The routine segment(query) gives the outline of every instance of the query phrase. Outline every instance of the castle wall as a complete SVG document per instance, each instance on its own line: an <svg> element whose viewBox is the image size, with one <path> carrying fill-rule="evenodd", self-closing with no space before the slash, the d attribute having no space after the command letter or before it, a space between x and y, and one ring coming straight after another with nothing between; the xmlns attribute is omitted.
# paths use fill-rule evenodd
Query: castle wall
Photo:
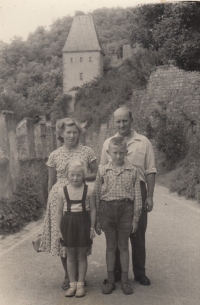
<svg viewBox="0 0 200 305"><path fill-rule="evenodd" d="M95 52L89 51L87 52L63 52L63 92L66 93L71 89L74 87L81 86L85 83L90 81L95 77L104 75L103 74L103 56L101 52Z"/></svg>
<svg viewBox="0 0 200 305"><path fill-rule="evenodd" d="M16 130L16 123L14 117L14 113L10 111L2 111L0 118L0 197L8 198L12 198L14 192L15 192L17 184L17 180L19 175L19 165L17 145L15 128Z"/></svg>
<svg viewBox="0 0 200 305"><path fill-rule="evenodd" d="M42 184L47 180L43 179L46 174L42 169L46 167L45 164L49 153L56 148L55 127L43 120L35 125L32 119L26 118L21 121L18 125L16 125L14 113L9 111L2 111L0 118L0 198L6 198L12 200L14 194L16 190L22 174L30 172L35 180L40 181L38 184L38 193L41 201L44 202L46 198L45 189L47 188Z"/></svg>
<svg viewBox="0 0 200 305"><path fill-rule="evenodd" d="M30 174L33 180L37 185L37 191L40 202L46 202L47 196L47 171L46 162L48 157L51 152L62 145L61 142L56 139L56 127L50 124L52 123L43 119L35 125L32 119L28 118L24 119L16 125L14 113L9 111L3 111L0 115L0 199L5 198L12 200L14 194L20 181L22 175ZM94 133L92 136L92 140L89 144L88 141L91 135L83 133L79 140L81 144L85 145L87 141L89 146L93 146L94 139L98 145L98 135Z"/></svg>
<svg viewBox="0 0 200 305"><path fill-rule="evenodd" d="M155 71L151 75L148 82L145 90L134 90L131 104L131 108L134 114L136 119L142 115L147 116L151 116L152 111L157 108L160 109L159 102L165 102L168 108L171 113L175 112L177 116L177 111L182 111L187 114L192 118L196 120L198 127L200 124L200 72L188 72L177 68L171 65L157 67Z"/></svg>
<svg viewBox="0 0 200 305"><path fill-rule="evenodd" d="M200 81L200 72L187 72L176 67L169 65L171 66L163 66L159 67L152 73L148 83L144 100L143 101L144 107L145 109L147 104L149 108L145 110L148 112L158 107L158 101L165 101L171 105L175 104L177 98L182 99L182 106L186 107L190 106L192 112L192 109L200 104L200 92L198 89Z"/></svg>

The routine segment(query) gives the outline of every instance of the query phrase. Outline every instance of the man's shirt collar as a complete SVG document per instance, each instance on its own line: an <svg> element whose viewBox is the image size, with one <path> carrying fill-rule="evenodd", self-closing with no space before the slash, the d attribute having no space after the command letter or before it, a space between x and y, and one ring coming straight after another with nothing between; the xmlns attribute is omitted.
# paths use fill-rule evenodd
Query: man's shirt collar
<svg viewBox="0 0 200 305"><path fill-rule="evenodd" d="M136 142L134 141L141 141L141 137L137 132L132 129L131 130L131 135L127 137L125 137L127 143L127 147L129 144ZM120 136L120 134L118 133L114 136Z"/></svg>

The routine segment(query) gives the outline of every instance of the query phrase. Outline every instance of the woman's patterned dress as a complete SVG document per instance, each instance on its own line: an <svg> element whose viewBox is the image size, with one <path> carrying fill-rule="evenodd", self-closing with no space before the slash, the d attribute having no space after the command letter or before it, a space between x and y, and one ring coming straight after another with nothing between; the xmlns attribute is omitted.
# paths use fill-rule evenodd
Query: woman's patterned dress
<svg viewBox="0 0 200 305"><path fill-rule="evenodd" d="M44 222L42 237L41 236L40 251L43 252L47 252L53 255L59 255L66 258L66 253L65 248L61 246L57 238L57 226L56 222L57 214L57 197L59 189L69 182L68 181L64 173L65 168L67 163L74 159L79 159L84 163L87 173L89 164L90 163L97 159L92 149L86 146L79 145L77 148L72 151L66 151L65 147L63 146L52 152L49 157L47 164L47 166L55 168L57 173L57 182L53 186L49 194L48 199L46 212Z"/></svg>

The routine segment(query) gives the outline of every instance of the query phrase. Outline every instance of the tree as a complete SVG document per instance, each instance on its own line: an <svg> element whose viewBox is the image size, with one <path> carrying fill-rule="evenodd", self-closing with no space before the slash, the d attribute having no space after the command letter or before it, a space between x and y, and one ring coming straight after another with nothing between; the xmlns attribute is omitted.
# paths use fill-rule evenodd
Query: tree
<svg viewBox="0 0 200 305"><path fill-rule="evenodd" d="M119 47L120 46L126 42L127 42L128 32L127 28L128 24L127 15L129 11L129 8L125 9L119 8L111 8L113 9L101 8L103 9L98 9L93 11L92 15L94 19L95 24L97 28L98 33L100 42L105 53L108 55L116 54Z"/></svg>
<svg viewBox="0 0 200 305"><path fill-rule="evenodd" d="M182 2L184 3L168 4L165 7L164 14L162 20L154 27L153 32L153 39L154 39L156 48L168 59L175 60L176 64L181 68L187 70L200 70L200 7L200 3L194 2Z"/></svg>
<svg viewBox="0 0 200 305"><path fill-rule="evenodd" d="M136 43L138 43L145 48L152 49L156 48L155 47L154 45L153 30L156 24L158 24L162 19L162 18L164 11L165 5L163 4L153 4L151 5L142 5L135 7L137 8L132 8L128 14L128 18L129 24L128 28L129 32L129 42L133 45Z"/></svg>

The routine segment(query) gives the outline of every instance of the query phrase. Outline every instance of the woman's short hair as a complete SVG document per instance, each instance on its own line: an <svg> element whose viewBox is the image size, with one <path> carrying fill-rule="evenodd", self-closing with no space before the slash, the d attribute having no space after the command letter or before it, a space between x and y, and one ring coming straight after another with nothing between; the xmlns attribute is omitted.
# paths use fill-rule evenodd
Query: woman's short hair
<svg viewBox="0 0 200 305"><path fill-rule="evenodd" d="M75 160L71 160L68 164L67 162L65 169L65 172L67 175L69 171L74 168L80 167L82 170L85 178L86 174L86 169L82 161L78 159L73 159Z"/></svg>
<svg viewBox="0 0 200 305"><path fill-rule="evenodd" d="M76 126L77 130L79 134L80 136L80 134L83 130L83 128L79 122L73 118L67 118L60 120L57 125L57 131L56 129L57 137L61 142L64 142L62 135L62 133L65 129L66 126Z"/></svg>

